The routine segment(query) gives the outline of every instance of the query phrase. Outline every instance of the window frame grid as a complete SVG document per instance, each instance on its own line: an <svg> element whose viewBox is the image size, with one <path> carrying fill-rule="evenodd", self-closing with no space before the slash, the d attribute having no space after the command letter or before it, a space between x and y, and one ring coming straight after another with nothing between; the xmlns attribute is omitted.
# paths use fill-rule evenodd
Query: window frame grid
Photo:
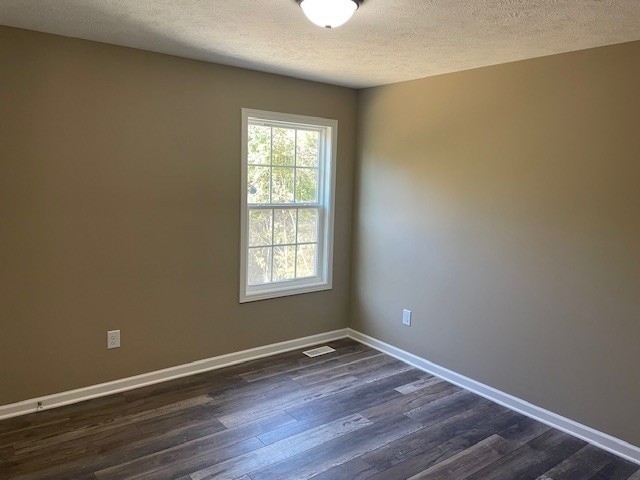
<svg viewBox="0 0 640 480"><path fill-rule="evenodd" d="M290 114L283 114L242 108L242 153L241 212L240 303L324 290L332 289L333 238L334 209L335 205L335 168L337 149L337 132L338 122L334 120ZM248 125L260 125L270 127L269 158L269 203L248 203L247 192L248 166L267 167L265 164L248 164ZM292 203L270 203L273 199L273 129L279 127L290 128L295 130L293 165L277 165L283 168L292 168L294 181L293 199ZM294 247L294 275L297 275L298 263L298 248L302 245L315 245L315 254L316 276L274 282L274 248L283 246ZM271 245L249 246L248 215L251 209L269 209L273 211L271 217ZM271 282L249 285L248 280L248 258L249 248L271 248L271 253L269 274ZM296 217L295 226L296 236L294 244L275 244L275 209L296 209ZM298 166L298 130L318 131L318 166ZM315 170L317 174L316 202L305 202L297 203L297 169ZM317 208L316 242L298 243L299 210L307 208Z"/></svg>

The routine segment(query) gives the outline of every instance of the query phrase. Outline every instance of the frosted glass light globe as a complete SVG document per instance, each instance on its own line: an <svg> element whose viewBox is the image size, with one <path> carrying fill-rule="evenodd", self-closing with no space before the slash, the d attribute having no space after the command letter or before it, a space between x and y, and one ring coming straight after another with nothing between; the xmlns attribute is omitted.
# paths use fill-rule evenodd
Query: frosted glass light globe
<svg viewBox="0 0 640 480"><path fill-rule="evenodd" d="M342 25L347 22L358 8L358 4L353 0L301 0L300 5L304 13L310 21L319 26L327 28L334 28Z"/></svg>

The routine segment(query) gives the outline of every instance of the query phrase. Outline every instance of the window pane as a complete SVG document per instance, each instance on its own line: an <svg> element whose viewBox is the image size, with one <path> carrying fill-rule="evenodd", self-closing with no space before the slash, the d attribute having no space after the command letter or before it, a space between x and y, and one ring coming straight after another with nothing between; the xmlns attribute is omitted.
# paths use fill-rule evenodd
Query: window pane
<svg viewBox="0 0 640 480"><path fill-rule="evenodd" d="M272 245L272 220L273 210L249 210L249 247L258 246Z"/></svg>
<svg viewBox="0 0 640 480"><path fill-rule="evenodd" d="M316 131L297 130L297 152L296 165L299 166L318 167L318 149L319 133Z"/></svg>
<svg viewBox="0 0 640 480"><path fill-rule="evenodd" d="M279 209L274 211L274 244L292 244L296 243L296 209Z"/></svg>
<svg viewBox="0 0 640 480"><path fill-rule="evenodd" d="M315 242L317 241L318 219L318 209L305 208L298 211L297 243L304 243Z"/></svg>
<svg viewBox="0 0 640 480"><path fill-rule="evenodd" d="M316 169L296 168L296 202L303 203L309 202L309 203L317 201L318 180L318 172Z"/></svg>
<svg viewBox="0 0 640 480"><path fill-rule="evenodd" d="M296 246L285 246L283 247L273 247L273 281L281 281L295 278L295 260Z"/></svg>
<svg viewBox="0 0 640 480"><path fill-rule="evenodd" d="M297 271L296 278L300 278L316 276L316 256L317 246L313 244L311 245L301 245L297 246Z"/></svg>
<svg viewBox="0 0 640 480"><path fill-rule="evenodd" d="M240 303L331 288L331 269L327 259L332 258L333 203L333 171L337 122L332 120L247 109L242 109L242 119L245 157L241 166L245 183L242 187L243 224L240 231L242 251Z"/></svg>
<svg viewBox="0 0 640 480"><path fill-rule="evenodd" d="M248 125L248 164L270 164L271 132L271 127L268 127L256 125Z"/></svg>
<svg viewBox="0 0 640 480"><path fill-rule="evenodd" d="M248 253L248 284L253 285L271 282L271 247L265 248L249 248Z"/></svg>
<svg viewBox="0 0 640 480"><path fill-rule="evenodd" d="M273 179L272 186L273 190L272 199L272 203L293 203L294 199L294 168L277 168L273 167Z"/></svg>
<svg viewBox="0 0 640 480"><path fill-rule="evenodd" d="M286 165L293 166L295 158L295 129L277 128L273 128L273 139L272 150L273 165Z"/></svg>
<svg viewBox="0 0 640 480"><path fill-rule="evenodd" d="M270 175L270 167L261 167L249 166L247 174L247 199L248 203L269 203Z"/></svg>

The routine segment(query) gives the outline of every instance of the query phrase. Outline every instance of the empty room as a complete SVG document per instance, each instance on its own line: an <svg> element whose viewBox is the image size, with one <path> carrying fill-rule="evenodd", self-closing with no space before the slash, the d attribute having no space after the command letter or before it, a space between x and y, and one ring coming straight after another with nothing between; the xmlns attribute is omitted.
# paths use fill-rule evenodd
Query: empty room
<svg viewBox="0 0 640 480"><path fill-rule="evenodd" d="M0 0L0 480L291 480L640 480L640 2L636 0Z"/></svg>

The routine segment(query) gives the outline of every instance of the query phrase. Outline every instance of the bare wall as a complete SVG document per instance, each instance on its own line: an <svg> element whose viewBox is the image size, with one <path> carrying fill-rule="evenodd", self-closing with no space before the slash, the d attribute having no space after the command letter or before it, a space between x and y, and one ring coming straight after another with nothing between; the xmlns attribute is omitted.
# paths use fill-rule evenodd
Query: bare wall
<svg viewBox="0 0 640 480"><path fill-rule="evenodd" d="M0 27L0 320L0 404L107 381L225 353L345 327L347 323L353 174L355 157L356 94L353 90L80 40ZM242 107L327 117L339 120L334 277L333 290L241 305L238 301L240 209L240 133ZM122 329L122 348L106 351L106 330Z"/></svg>
<svg viewBox="0 0 640 480"><path fill-rule="evenodd" d="M640 91L640 41L451 74L361 91L359 99L359 140L352 308L352 327L523 399L640 446L640 347ZM413 326L401 327L401 308L413 309Z"/></svg>

